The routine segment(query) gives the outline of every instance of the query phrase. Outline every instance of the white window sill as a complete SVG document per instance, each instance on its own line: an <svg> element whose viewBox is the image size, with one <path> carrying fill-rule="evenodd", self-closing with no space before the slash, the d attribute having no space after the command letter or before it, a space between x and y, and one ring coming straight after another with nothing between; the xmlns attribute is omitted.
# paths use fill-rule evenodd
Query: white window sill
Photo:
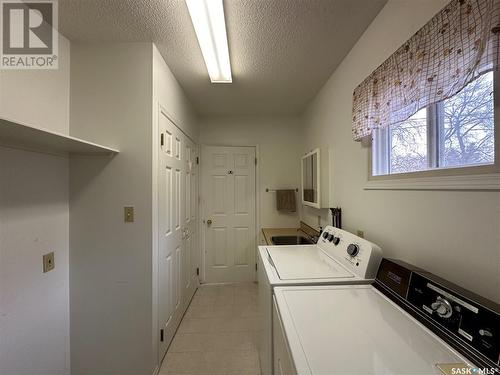
<svg viewBox="0 0 500 375"><path fill-rule="evenodd" d="M364 187L365 190L487 190L500 191L500 173L490 173L488 174L466 175L444 176L411 177L403 178L395 178L375 179L367 181Z"/></svg>

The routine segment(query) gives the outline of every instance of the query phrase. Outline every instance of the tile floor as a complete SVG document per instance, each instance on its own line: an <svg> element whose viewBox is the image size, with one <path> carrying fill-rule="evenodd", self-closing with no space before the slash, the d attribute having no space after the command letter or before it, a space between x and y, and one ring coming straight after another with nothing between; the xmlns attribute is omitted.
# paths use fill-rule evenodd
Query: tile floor
<svg viewBox="0 0 500 375"><path fill-rule="evenodd" d="M159 375L176 374L203 375L260 375L260 368L257 348L256 344L259 336L259 324L257 298L257 284L252 282L247 284L215 285L203 286L198 289L182 321L163 362Z"/></svg>

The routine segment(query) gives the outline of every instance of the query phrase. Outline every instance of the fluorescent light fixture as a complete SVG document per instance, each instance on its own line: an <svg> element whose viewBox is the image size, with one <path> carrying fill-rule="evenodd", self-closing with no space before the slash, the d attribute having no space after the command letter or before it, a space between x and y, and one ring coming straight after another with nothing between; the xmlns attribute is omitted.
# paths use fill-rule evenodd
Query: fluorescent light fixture
<svg viewBox="0 0 500 375"><path fill-rule="evenodd" d="M212 83L232 83L232 78L227 39L226 29L223 5L223 0L186 0L186 2L209 75Z"/></svg>

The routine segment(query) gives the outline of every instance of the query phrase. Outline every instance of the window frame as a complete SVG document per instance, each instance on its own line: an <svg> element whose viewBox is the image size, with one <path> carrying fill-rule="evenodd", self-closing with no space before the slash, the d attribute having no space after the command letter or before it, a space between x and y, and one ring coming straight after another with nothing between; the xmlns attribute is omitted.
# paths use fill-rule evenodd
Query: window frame
<svg viewBox="0 0 500 375"><path fill-rule="evenodd" d="M390 162L390 158L382 155L389 155L390 145L390 133L389 128L374 130L374 135L364 142L368 147L368 177L365 189L372 190L500 190L500 125L500 98L500 72L495 71L493 76L494 114L494 149L494 164L485 164L451 167L437 167L439 159L439 130L437 125L439 112L443 110L443 103L434 104L427 107L427 151L428 167L433 169L410 172L389 174ZM388 174L381 174L373 175L373 163L378 163L376 171L384 171ZM372 155L374 151L379 155L375 161Z"/></svg>

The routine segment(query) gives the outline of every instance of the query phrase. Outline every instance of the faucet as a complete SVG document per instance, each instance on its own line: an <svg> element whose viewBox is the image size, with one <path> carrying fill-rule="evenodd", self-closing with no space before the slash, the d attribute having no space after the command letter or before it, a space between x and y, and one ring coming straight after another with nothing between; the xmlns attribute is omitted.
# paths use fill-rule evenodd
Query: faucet
<svg viewBox="0 0 500 375"><path fill-rule="evenodd" d="M320 236L314 235L310 235L308 234L309 239L315 244L318 242Z"/></svg>
<svg viewBox="0 0 500 375"><path fill-rule="evenodd" d="M321 235L322 231L322 227L320 227L319 234L320 235L316 235L310 234L300 228L297 229L297 232L301 232L301 235L303 235L315 244L317 243Z"/></svg>

